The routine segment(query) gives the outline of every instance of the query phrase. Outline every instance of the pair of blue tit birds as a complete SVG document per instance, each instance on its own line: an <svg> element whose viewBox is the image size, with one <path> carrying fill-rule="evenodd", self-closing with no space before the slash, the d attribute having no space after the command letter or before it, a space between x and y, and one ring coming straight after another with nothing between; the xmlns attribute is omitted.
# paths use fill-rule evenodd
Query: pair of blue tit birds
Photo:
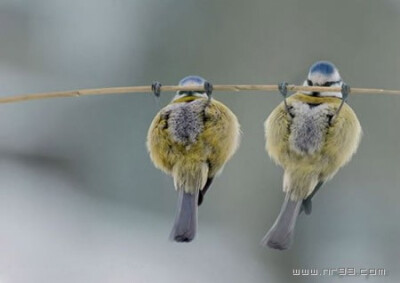
<svg viewBox="0 0 400 283"><path fill-rule="evenodd" d="M265 122L266 149L271 158L284 169L283 190L286 195L280 212L275 222L262 240L261 245L276 249L284 250L289 248L293 241L294 230L297 218L304 210L305 214L311 214L311 199L324 183L333 177L342 166L346 164L357 150L362 133L360 124L354 111L345 103L349 90L342 80L337 68L331 63L326 61L320 61L311 66L304 85L311 86L342 87L342 92L307 92L297 93L286 99L287 85L282 83L279 88L284 97L284 101L274 109ZM240 140L240 126L238 120L231 110L211 97L212 85L199 76L188 76L180 81L179 86L204 86L204 91L178 91L171 103L157 114L148 130L147 145L151 159L156 167L173 176L175 188L178 192L178 208L170 239L178 242L191 242L196 235L198 209L215 176L219 174L238 148Z"/></svg>

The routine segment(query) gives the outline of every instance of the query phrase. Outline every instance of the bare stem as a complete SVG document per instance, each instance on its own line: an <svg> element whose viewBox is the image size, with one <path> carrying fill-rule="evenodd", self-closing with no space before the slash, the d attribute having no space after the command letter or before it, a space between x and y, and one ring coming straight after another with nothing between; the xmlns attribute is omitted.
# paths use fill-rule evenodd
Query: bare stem
<svg viewBox="0 0 400 283"><path fill-rule="evenodd" d="M75 97L95 95L105 95L129 93L152 93L151 86L133 86L129 87L118 87L108 88L86 89L67 91L52 92L23 95L11 96L0 98L0 104L42 99L54 98ZM250 91L278 91L278 85L214 85L213 87L214 91L227 91L231 92ZM325 91L334 92L340 92L341 88L307 86L306 86L288 85L288 90L293 92L300 91L308 91L321 92ZM400 90L373 89L363 88L351 88L351 94L379 94L400 95ZM161 86L161 92L174 92L182 90L185 91L204 91L203 87L185 86L166 86Z"/></svg>

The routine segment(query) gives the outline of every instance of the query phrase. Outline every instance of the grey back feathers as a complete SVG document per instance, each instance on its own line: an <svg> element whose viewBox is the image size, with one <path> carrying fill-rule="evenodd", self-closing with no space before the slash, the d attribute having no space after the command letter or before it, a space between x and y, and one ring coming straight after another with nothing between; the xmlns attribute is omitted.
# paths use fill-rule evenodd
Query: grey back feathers
<svg viewBox="0 0 400 283"><path fill-rule="evenodd" d="M170 105L165 108L165 114L168 115L168 127L172 137L176 142L181 144L188 145L195 143L199 134L202 132L204 125L204 111L206 107L209 102L204 99L198 99L191 102L174 103Z"/></svg>
<svg viewBox="0 0 400 283"><path fill-rule="evenodd" d="M334 115L334 111L326 105L322 104L315 107L312 107L306 103L298 102L291 103L292 108L290 111L294 116L290 130L291 130L289 141L291 149L300 154L312 154L320 150L323 146L326 132L329 125L330 116Z"/></svg>

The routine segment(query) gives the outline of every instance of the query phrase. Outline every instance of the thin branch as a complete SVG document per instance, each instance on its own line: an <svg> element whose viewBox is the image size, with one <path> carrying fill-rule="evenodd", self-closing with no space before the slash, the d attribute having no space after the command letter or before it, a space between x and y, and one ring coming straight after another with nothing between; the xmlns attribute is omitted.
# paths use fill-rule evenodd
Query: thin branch
<svg viewBox="0 0 400 283"><path fill-rule="evenodd" d="M44 99L53 98L76 97L96 95L105 95L129 93L152 93L151 86L133 86L131 87L118 87L108 88L86 89L67 91L52 92L23 95L12 96L0 98L0 104L26 101ZM278 91L278 85L213 85L214 91L228 91L232 92L247 91L263 91L267 92L272 91ZM351 88L351 94L379 94L400 95L400 90L373 89L363 88ZM325 91L336 92L340 92L341 88L306 86L289 85L288 90L293 92L298 91L308 91L321 92ZM166 86L161 86L161 92L174 92L182 90L183 91L204 91L203 87L185 86Z"/></svg>

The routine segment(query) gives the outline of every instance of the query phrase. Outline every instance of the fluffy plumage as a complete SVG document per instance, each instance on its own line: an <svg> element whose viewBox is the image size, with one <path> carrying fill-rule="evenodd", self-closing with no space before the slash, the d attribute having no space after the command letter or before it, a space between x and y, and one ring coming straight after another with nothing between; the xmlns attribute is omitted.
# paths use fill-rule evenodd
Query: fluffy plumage
<svg viewBox="0 0 400 283"><path fill-rule="evenodd" d="M333 109L328 107L326 104L320 104L316 106L310 106L309 104L300 102L292 102L290 112L297 119L293 119L291 127L291 134L289 137L289 142L292 149L297 153L301 155L312 154L320 150L323 145L324 139L329 123L330 119L334 114Z"/></svg>
<svg viewBox="0 0 400 283"><path fill-rule="evenodd" d="M190 146L190 145L195 143L197 139L199 134L203 131L204 123L204 110L207 105L208 101L204 99L195 100L189 103L174 103L167 106L162 110L162 114L164 117L168 117L168 127L172 138L174 142L181 144Z"/></svg>
<svg viewBox="0 0 400 283"><path fill-rule="evenodd" d="M361 136L361 126L353 110L345 103L339 116L335 119L332 126L328 123L330 115L335 113L340 104L340 99L333 97L315 97L298 93L290 97L287 101L292 113L295 115L293 119L287 114L283 102L274 110L265 122L266 150L274 161L285 169L284 184L284 191L289 192L293 200L304 199L310 194L319 181L327 181L336 173L338 169L348 162L358 147ZM300 109L310 104L319 104L321 105L305 112L295 110L295 104L303 105L296 108ZM311 126L313 134L308 134L308 126L299 126L301 120L311 125L319 119L320 124ZM309 139L308 143L301 145L306 150L299 150L298 142Z"/></svg>
<svg viewBox="0 0 400 283"><path fill-rule="evenodd" d="M272 159L284 169L283 191L287 194L281 211L275 223L261 242L262 245L277 249L287 249L291 246L297 215L304 210L307 214L311 212L311 198L321 185L335 175L337 171L349 161L358 148L362 132L360 124L355 113L348 105L344 104L340 114L332 120L342 100L335 95L328 96L298 93L287 99L288 106L291 116L287 112L283 102L273 111L265 122L266 149Z"/></svg>
<svg viewBox="0 0 400 283"><path fill-rule="evenodd" d="M240 127L236 116L223 104L213 99L209 99L193 93L179 93L171 103L160 111L154 119L148 132L147 145L151 159L156 167L173 176L175 188L179 193L178 211L171 237L177 242L187 242L192 240L196 234L197 214L197 204L202 202L205 192L208 188L214 176L222 170L225 164L235 152L239 144L240 134ZM199 200L199 191L205 189Z"/></svg>

